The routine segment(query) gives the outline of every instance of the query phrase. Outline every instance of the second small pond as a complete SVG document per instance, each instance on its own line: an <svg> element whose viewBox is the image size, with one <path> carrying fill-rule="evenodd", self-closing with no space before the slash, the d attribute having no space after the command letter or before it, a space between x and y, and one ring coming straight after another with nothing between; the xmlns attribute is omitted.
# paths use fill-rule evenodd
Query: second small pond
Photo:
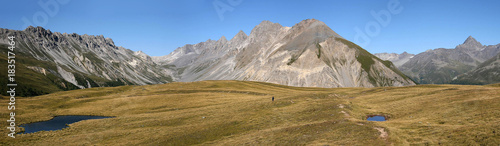
<svg viewBox="0 0 500 146"><path fill-rule="evenodd" d="M380 116L376 115L378 116L368 116L367 120L370 121L386 121L386 118L384 116Z"/></svg>

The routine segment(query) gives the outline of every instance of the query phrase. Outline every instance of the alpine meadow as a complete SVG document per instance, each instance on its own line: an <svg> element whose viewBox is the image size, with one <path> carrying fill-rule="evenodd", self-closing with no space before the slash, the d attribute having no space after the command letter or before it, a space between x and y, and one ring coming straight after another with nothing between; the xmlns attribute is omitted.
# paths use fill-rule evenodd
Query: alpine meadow
<svg viewBox="0 0 500 146"><path fill-rule="evenodd" d="M0 145L258 145L473 145L500 146L500 36L499 19L495 19L500 12L498 1L388 0L379 1L359 0L353 1L215 0L203 1L187 0L105 1L40 0L32 2L14 1L6 2L0 12L0 117Z"/></svg>

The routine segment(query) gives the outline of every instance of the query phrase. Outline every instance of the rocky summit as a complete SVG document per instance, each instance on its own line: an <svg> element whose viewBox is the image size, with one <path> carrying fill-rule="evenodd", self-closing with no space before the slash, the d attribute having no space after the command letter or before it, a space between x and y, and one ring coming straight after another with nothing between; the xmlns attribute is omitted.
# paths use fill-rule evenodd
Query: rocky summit
<svg viewBox="0 0 500 146"><path fill-rule="evenodd" d="M391 62L381 60L357 45L343 38L324 23L314 19L307 19L291 27L285 27L279 24L268 21L264 21L255 27L248 36L242 31L228 41L224 36L218 40L210 40L192 45L186 45L177 49L168 55L160 57L152 57L156 63L177 71L173 76L178 81L185 82L207 80L231 80L260 81L292 86L309 87L367 87L416 85L413 81L400 72Z"/></svg>

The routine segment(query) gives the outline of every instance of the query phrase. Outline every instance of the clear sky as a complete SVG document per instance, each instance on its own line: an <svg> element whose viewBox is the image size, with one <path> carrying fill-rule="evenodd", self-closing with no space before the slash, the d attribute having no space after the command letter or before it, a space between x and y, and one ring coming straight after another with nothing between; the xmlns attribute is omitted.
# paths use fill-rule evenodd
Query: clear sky
<svg viewBox="0 0 500 146"><path fill-rule="evenodd" d="M202 0L135 0L12 0L3 2L0 11L0 27L9 29L22 30L28 24L41 26L54 32L62 32L95 35L102 35L113 39L116 45L136 51L142 50L147 54L153 56L167 55L178 47L188 44L193 44L205 41L209 39L216 40L223 36L230 40L241 29L248 35L253 27L266 20L286 26L291 26L305 19L314 18L324 22L332 29L345 38L359 44L372 53L389 52L401 53L405 51L412 53L419 53L429 49L442 48L452 48L461 43L470 35L474 37L484 45L492 45L500 43L500 0L392 0L341 0ZM390 12L388 6L395 3L400 2L397 6L399 13L390 13L390 22L384 14L381 18L384 24L380 23L371 13L373 11L379 14ZM366 39L357 39L360 33L356 32L356 28L372 36L367 36L370 42L366 43Z"/></svg>

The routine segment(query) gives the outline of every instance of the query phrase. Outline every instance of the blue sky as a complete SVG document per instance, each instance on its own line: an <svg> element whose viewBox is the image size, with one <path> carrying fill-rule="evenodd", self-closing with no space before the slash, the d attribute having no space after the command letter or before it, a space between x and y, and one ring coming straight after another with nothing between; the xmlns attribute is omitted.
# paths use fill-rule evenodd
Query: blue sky
<svg viewBox="0 0 500 146"><path fill-rule="evenodd" d="M178 47L188 44L194 44L211 39L216 40L223 36L230 40L241 29L248 35L252 28L265 19L286 26L291 26L305 19L314 18L324 22L332 29L345 38L359 44L372 53L387 52L401 53L405 51L412 53L419 53L429 49L442 48L452 48L461 43L470 35L474 37L484 45L492 45L500 43L500 1L496 0L358 0L347 1L335 0L273 0L169 0L161 1L101 0L21 0L17 1L4 1L0 10L0 28L22 30L27 22L36 25L42 26L51 31L95 35L102 35L113 39L116 45L136 51L142 50L149 55L154 56L167 55ZM395 14L389 13L391 17L386 26L378 22L371 12L381 13L389 11L388 4L393 4L399 2L400 13ZM367 43L362 39L356 39L356 27L366 34L365 26L369 26L372 36L367 36L371 42ZM223 19L218 15L217 10L229 10L222 13ZM214 1L218 7L213 6ZM380 18L387 20L385 16ZM44 2L48 7L43 6Z"/></svg>

